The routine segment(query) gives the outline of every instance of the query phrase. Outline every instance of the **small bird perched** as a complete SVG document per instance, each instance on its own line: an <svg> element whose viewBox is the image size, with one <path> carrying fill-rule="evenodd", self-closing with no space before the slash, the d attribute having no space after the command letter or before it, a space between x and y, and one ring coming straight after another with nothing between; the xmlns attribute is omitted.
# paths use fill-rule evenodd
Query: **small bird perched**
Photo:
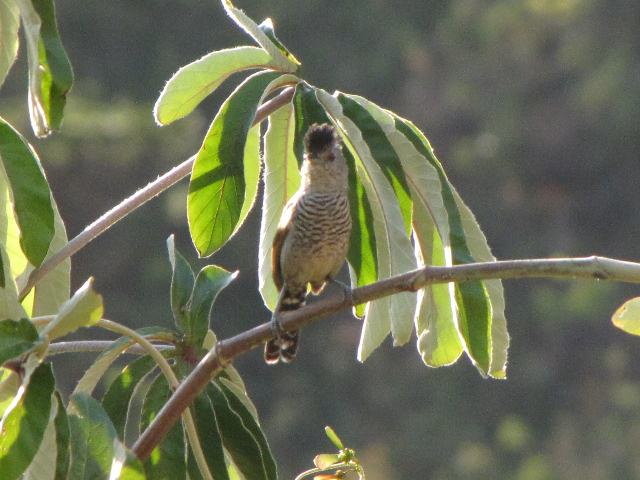
<svg viewBox="0 0 640 480"><path fill-rule="evenodd" d="M299 331L284 332L276 319L277 312L295 310L304 305L309 283L314 293L319 294L327 281L333 281L343 265L347 254L352 226L348 196L348 172L339 139L333 127L327 124L313 124L308 130L304 139L305 153L301 173L301 186L288 203L283 212L274 238L272 252L272 271L274 283L280 294L273 318L273 324L276 337L265 344L264 357L267 364L276 364L280 360L290 363L298 352Z"/></svg>

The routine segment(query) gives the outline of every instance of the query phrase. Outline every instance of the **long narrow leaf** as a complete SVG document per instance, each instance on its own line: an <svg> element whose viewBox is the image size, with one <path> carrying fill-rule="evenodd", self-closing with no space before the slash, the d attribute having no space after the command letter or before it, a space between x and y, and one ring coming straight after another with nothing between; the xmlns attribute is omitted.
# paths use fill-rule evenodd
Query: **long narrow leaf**
<svg viewBox="0 0 640 480"><path fill-rule="evenodd" d="M365 143L357 126L343 114L342 107L336 98L318 89L318 98L343 133L343 139L354 155L359 177L366 191L373 214L379 273L379 278L384 278L414 269L416 264L412 246L406 232L401 212L393 190L377 163L373 159L374 154ZM368 305L358 350L358 359L363 362L391 331L393 335L395 345L401 345L409 340L413 327L413 319L416 302L416 295L412 293L404 293L374 301Z"/></svg>
<svg viewBox="0 0 640 480"><path fill-rule="evenodd" d="M144 463L144 468L147 478L162 480L178 480L186 478L185 438L181 423L177 421L159 445L155 447L150 456ZM145 398L141 414L140 430L144 430L152 422L171 394L171 391L164 376L158 376L151 386Z"/></svg>
<svg viewBox="0 0 640 480"><path fill-rule="evenodd" d="M456 301L458 308L457 327L464 343L465 350L471 360L482 374L487 374L490 368L492 349L491 339L492 319L492 310L489 296L484 283L480 281L458 283L456 287ZM428 141L420 131L410 122L399 117L395 116L397 129L405 135L415 147L436 169L440 178L443 201L448 214L450 230L450 242L452 250L454 264L461 264L474 262L474 258L469 249L461 215L453 191L440 163L436 158Z"/></svg>
<svg viewBox="0 0 640 480"><path fill-rule="evenodd" d="M265 20L263 24L259 26L241 10L235 7L230 0L223 0L223 5L225 10L235 23L239 26L267 51L272 58L274 68L283 72L295 72L301 63L275 38L273 31L273 26L270 19Z"/></svg>
<svg viewBox="0 0 640 480"><path fill-rule="evenodd" d="M185 331L187 338L187 342L191 345L201 346L209 328L209 322L211 310L216 299L220 292L230 284L237 277L237 272L229 272L222 268L214 265L210 265L203 268L197 275L191 299L189 303L189 322Z"/></svg>
<svg viewBox="0 0 640 480"><path fill-rule="evenodd" d="M83 286L79 288L69 300L62 305L60 310L54 319L42 330L41 334L48 336L49 340L53 340L73 332L81 327L88 327L94 325L102 318L103 312L103 306L102 297L93 290L93 279L91 276Z"/></svg>
<svg viewBox="0 0 640 480"><path fill-rule="evenodd" d="M0 86L2 85L17 56L19 41L18 35L19 25L19 10L16 3L11 1L0 1Z"/></svg>
<svg viewBox="0 0 640 480"><path fill-rule="evenodd" d="M0 117L0 157L12 192L13 206L20 231L20 243L22 250L29 261L35 266L39 266L46 255L54 233L54 214L50 194L49 186L42 171L36 154L23 137L4 120Z"/></svg>
<svg viewBox="0 0 640 480"><path fill-rule="evenodd" d="M106 390L101 401L103 407L105 411L110 418L119 437L124 439L125 433L125 428L131 399L140 381L154 369L155 363L153 359L149 357L144 357L135 360L124 367L120 373L111 383Z"/></svg>
<svg viewBox="0 0 640 480"><path fill-rule="evenodd" d="M176 325L180 330L184 332L188 318L187 306L192 293L195 277L192 268L175 246L174 234L168 237L167 241L168 255L172 269L171 292L171 307Z"/></svg>
<svg viewBox="0 0 640 480"><path fill-rule="evenodd" d="M199 440L206 460L207 466L209 470L216 480L229 480L225 458L224 448L221 433L219 429L218 416L213 407L211 400L205 392L197 397L194 403L194 417ZM191 472L198 471L195 460L191 454L189 459L190 469L190 476L195 476Z"/></svg>
<svg viewBox="0 0 640 480"><path fill-rule="evenodd" d="M202 146L196 157L189 188L188 201L188 217L191 236L200 256L209 256L222 246L237 230L244 220L255 197L253 187L245 192L246 180L245 166L243 161L247 139L258 107L265 95L277 87L296 81L296 77L272 72L261 72L251 76L242 83L221 106L206 135ZM249 169L258 169L258 165L248 165ZM256 151L252 148L252 161Z"/></svg>
<svg viewBox="0 0 640 480"><path fill-rule="evenodd" d="M425 158L403 134L396 129L396 122L390 113L362 97L349 95L349 99L356 103L370 115L369 122L375 122L384 133L399 160L413 199L413 213L412 222L418 255L422 261L426 260L431 264L446 266L451 266L453 262L450 239L449 217L442 196L442 186L437 169ZM455 284L451 283L446 285L435 285L428 287L419 293L415 321L419 352L427 365L438 366L451 364L458 358L462 350L455 325L457 321L457 310L455 294Z"/></svg>
<svg viewBox="0 0 640 480"><path fill-rule="evenodd" d="M295 128L294 110L292 104L287 104L269 116L269 125L265 136L264 159L264 189L259 248L259 289L265 304L269 309L274 310L277 301L278 293L272 280L271 261L272 244L281 214L288 201L300 186L300 177L297 160L293 148L294 144Z"/></svg>
<svg viewBox="0 0 640 480"><path fill-rule="evenodd" d="M53 480L56 473L56 467L58 456L58 447L56 435L56 425L55 421L59 410L64 409L63 405L58 403L58 399L54 396L51 405L51 413L41 442L37 452L23 476L21 480L42 480L49 479ZM63 442L61 448L66 446Z"/></svg>
<svg viewBox="0 0 640 480"><path fill-rule="evenodd" d="M20 390L11 407L6 410L0 424L0 470L3 480L13 480L23 473L31 462L39 448L49 421L54 383L53 373L50 364L42 364L36 368L30 376L26 378Z"/></svg>
<svg viewBox="0 0 640 480"><path fill-rule="evenodd" d="M253 68L268 68L272 62L270 55L263 48L245 46L212 52L178 70L165 85L154 107L154 116L157 123L161 125L166 125L189 114L209 95L216 89L231 75L237 72Z"/></svg>
<svg viewBox="0 0 640 480"><path fill-rule="evenodd" d="M55 467L55 480L66 480L69 467L70 453L70 437L68 419L66 410L60 394L56 391L55 395L58 403L58 411L55 420L56 439L57 451L57 457Z"/></svg>
<svg viewBox="0 0 640 480"><path fill-rule="evenodd" d="M29 109L32 127L37 137L44 137L60 127L67 94L73 82L73 74L68 58L60 40L57 28L53 0L19 0L20 7L27 47L29 70Z"/></svg>

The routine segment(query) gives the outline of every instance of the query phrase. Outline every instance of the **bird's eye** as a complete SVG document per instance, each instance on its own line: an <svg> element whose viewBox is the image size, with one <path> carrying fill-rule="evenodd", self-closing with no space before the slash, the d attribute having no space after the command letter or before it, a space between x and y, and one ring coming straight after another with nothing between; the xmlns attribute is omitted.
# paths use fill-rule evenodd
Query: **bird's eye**
<svg viewBox="0 0 640 480"><path fill-rule="evenodd" d="M327 156L327 160L330 161L334 161L336 157L334 153L329 153Z"/></svg>

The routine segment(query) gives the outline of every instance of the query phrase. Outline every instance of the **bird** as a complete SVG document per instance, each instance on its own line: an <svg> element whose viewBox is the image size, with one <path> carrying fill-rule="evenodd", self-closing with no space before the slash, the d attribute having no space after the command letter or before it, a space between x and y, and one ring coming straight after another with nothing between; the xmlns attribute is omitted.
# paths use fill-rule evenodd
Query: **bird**
<svg viewBox="0 0 640 480"><path fill-rule="evenodd" d="M272 319L273 338L265 343L264 358L267 364L289 363L296 357L299 341L299 331L284 331L277 320L277 313L284 311L292 311L304 306L309 287L314 294L320 294L327 282L335 282L343 286L346 295L348 287L335 279L346 259L352 227L348 194L348 171L339 136L332 124L311 124L304 137L304 157L301 169L301 187L291 198L283 210L273 241L271 262L273 281L280 293Z"/></svg>

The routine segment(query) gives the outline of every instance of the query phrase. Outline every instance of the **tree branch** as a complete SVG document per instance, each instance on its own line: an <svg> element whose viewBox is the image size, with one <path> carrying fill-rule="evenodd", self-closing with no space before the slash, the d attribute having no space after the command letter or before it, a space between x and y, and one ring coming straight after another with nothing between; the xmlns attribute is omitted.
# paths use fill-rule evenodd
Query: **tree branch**
<svg viewBox="0 0 640 480"><path fill-rule="evenodd" d="M46 260L37 268L32 271L24 288L20 291L19 300L23 300L36 283L63 261L73 255L120 220L188 175L191 171L196 155L193 155L161 176L118 204L98 218L57 252ZM294 93L294 87L287 87L278 95L262 105L257 110L253 125L260 123L270 114L285 104L291 101Z"/></svg>
<svg viewBox="0 0 640 480"><path fill-rule="evenodd" d="M106 340L87 340L83 341L63 341L52 343L49 346L47 350L47 355L55 355L69 353L92 352L101 352L107 349L113 345L114 341ZM146 355L147 353L143 348L136 344L127 349L124 353L135 355ZM172 345L154 344L154 347L160 351L175 349Z"/></svg>
<svg viewBox="0 0 640 480"><path fill-rule="evenodd" d="M640 264L601 257L593 256L581 258L540 259L487 262L443 267L429 266L376 282L353 290L350 296L337 295L320 299L296 311L281 313L279 317L282 327L287 330L295 330L317 319L350 307L404 291L416 291L430 284L501 278L502 279L539 277L565 279L585 279L640 283ZM165 404L154 420L134 444L132 450L142 460L146 459L154 448L164 437L183 412L222 368L238 356L265 342L273 336L269 321L221 342L208 352Z"/></svg>

